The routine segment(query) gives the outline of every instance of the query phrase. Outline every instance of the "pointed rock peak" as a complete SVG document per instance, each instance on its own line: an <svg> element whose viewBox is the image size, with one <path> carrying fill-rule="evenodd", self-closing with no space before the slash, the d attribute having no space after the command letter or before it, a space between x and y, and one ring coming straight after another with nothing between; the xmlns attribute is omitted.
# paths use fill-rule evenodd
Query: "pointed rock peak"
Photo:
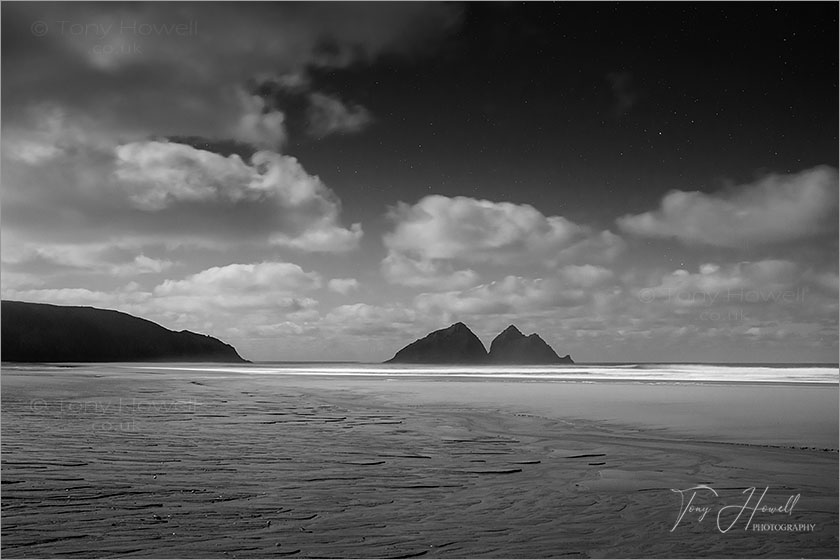
<svg viewBox="0 0 840 560"><path fill-rule="evenodd" d="M476 335L461 321L446 328L435 331L401 349L389 362L404 363L484 363L487 358L487 351Z"/></svg>
<svg viewBox="0 0 840 560"><path fill-rule="evenodd" d="M510 325L504 330L495 337L494 341L510 340L514 340L518 339L525 338L522 332L514 325Z"/></svg>

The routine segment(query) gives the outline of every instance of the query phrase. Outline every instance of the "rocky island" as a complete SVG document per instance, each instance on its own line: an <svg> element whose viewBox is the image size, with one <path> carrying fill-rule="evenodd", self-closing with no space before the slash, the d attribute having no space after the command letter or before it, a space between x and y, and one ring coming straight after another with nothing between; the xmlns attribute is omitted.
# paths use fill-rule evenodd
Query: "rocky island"
<svg viewBox="0 0 840 560"><path fill-rule="evenodd" d="M213 337L184 330L176 332L150 321L121 312L90 307L63 306L15 301L2 301L2 348L0 359L9 362L122 362L145 361L246 362L233 347Z"/></svg>
<svg viewBox="0 0 840 560"><path fill-rule="evenodd" d="M396 353L394 357L386 363L484 363L488 357L485 347L475 334L463 322L458 322L445 329L438 330L408 345Z"/></svg>
<svg viewBox="0 0 840 560"><path fill-rule="evenodd" d="M444 364L517 364L527 365L542 364L574 364L569 354L561 358L538 334L524 335L512 324L492 341L489 354L480 340L463 322L458 322L447 328L435 331L401 349L387 363Z"/></svg>
<svg viewBox="0 0 840 560"><path fill-rule="evenodd" d="M489 362L496 364L537 364L574 363L568 354L561 358L538 334L534 333L526 336L514 325L510 325L492 341L488 358Z"/></svg>

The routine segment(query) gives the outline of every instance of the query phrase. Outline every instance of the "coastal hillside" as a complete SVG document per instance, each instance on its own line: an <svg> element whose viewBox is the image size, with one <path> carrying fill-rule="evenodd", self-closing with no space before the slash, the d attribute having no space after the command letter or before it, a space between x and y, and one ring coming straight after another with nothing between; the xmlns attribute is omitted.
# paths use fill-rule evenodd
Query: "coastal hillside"
<svg viewBox="0 0 840 560"><path fill-rule="evenodd" d="M2 301L1 315L2 349L0 359L9 362L115 362L138 361L187 361L246 362L233 347L213 337L184 330L179 332L169 330L153 322L121 312L90 307L76 307L14 301Z"/></svg>

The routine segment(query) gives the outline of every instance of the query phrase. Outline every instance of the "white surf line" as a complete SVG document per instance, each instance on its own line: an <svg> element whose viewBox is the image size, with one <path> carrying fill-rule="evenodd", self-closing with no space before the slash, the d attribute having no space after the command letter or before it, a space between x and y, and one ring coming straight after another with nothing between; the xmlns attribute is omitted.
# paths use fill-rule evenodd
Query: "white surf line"
<svg viewBox="0 0 840 560"><path fill-rule="evenodd" d="M674 375L669 372L656 372L649 370L643 375L636 374L612 373L608 374L589 372L582 370L550 373L486 372L470 370L411 370L395 369L341 370L288 368L222 368L159 366L122 366L126 368L166 371L177 371L235 373L263 375L314 376L329 377L415 377L489 379L508 379L542 381L630 381L644 383L700 383L704 382L821 384L837 383L838 380L814 377L751 375L747 377L736 378L732 375L705 375L696 374L689 376Z"/></svg>

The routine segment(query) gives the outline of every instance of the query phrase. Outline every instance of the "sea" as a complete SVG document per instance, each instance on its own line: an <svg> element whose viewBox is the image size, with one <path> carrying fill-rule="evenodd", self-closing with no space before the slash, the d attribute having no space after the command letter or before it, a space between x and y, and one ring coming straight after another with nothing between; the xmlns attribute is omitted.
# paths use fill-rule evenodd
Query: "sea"
<svg viewBox="0 0 840 560"><path fill-rule="evenodd" d="M819 364L746 363L728 364L668 363L594 363L588 364L516 366L508 365L426 365L319 362L257 362L246 364L163 364L125 365L133 369L167 371L238 373L257 375L289 375L388 378L471 379L532 381L543 382L547 381L649 383L764 383L837 385L840 381L840 368L837 363Z"/></svg>

